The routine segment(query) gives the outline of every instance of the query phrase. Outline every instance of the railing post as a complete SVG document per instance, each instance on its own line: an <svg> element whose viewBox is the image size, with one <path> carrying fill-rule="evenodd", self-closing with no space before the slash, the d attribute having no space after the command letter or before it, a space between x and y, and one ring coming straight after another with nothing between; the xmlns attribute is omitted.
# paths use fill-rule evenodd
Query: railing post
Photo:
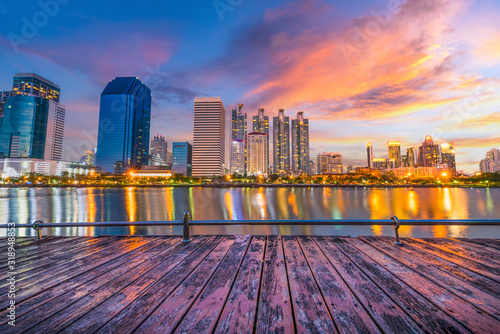
<svg viewBox="0 0 500 334"><path fill-rule="evenodd" d="M182 242L186 242L186 243L191 241L191 234L189 222L190 220L190 214L189 212L185 212L183 218L183 238Z"/></svg>
<svg viewBox="0 0 500 334"><path fill-rule="evenodd" d="M399 220L396 216L392 216L391 219L392 220L394 221L393 227L394 229L395 237L396 241L393 243L396 245L402 245L402 242L400 242L398 228L399 230L400 225L400 221Z"/></svg>
<svg viewBox="0 0 500 334"><path fill-rule="evenodd" d="M37 226L39 225L37 224L42 223L44 222L40 220L38 220L34 222L32 228L33 226L33 229L37 231L37 240L42 240L42 235L41 233L42 227Z"/></svg>

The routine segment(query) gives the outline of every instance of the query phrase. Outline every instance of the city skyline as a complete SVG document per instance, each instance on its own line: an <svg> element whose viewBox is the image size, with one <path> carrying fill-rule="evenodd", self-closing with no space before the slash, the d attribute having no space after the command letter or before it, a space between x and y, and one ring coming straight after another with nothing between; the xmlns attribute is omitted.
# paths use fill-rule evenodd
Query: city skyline
<svg viewBox="0 0 500 334"><path fill-rule="evenodd" d="M99 12L91 11L92 2L60 4L57 13L28 37L23 36L24 16L32 23L33 16L44 9L35 2L30 11L7 2L2 10L4 24L1 29L0 50L5 60L0 72L0 87L8 89L13 74L19 72L36 72L64 88L64 103L67 108L63 160L76 160L97 143L99 95L107 82L118 76L138 76L152 89L154 109L151 133L160 133L174 120L180 125L169 130L168 136L180 141L190 140L190 125L192 121L192 99L196 96L220 96L228 108L242 101L248 113L253 115L260 107L266 108L266 115L274 115L279 108L284 108L291 116L302 109L317 128L310 136L310 156L329 150L343 152L346 164L361 165L367 152L360 150L368 140L378 143L387 141L386 134L406 148L415 145L423 134L429 134L438 142L453 142L457 148L457 165L468 173L474 172L488 150L500 144L497 128L500 123L499 42L498 4L491 0L467 1L406 1L395 9L385 1L360 1L355 3L317 1L242 3L220 16L211 2L199 2L194 5L150 1L138 10L124 2L120 8L107 3L99 4ZM373 155L380 156L387 150L378 144ZM238 57L229 56L236 47L242 52ZM15 34L23 39L13 44Z"/></svg>

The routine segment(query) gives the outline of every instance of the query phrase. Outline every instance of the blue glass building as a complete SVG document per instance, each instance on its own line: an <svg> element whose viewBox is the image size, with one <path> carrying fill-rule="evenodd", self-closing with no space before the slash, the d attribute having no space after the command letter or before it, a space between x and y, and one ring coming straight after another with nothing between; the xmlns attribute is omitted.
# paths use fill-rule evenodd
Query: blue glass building
<svg viewBox="0 0 500 334"><path fill-rule="evenodd" d="M172 172L178 174L183 174L187 176L191 176L192 172L192 145L186 142L173 142L172 165Z"/></svg>
<svg viewBox="0 0 500 334"><path fill-rule="evenodd" d="M108 172L123 172L126 168L135 167L148 164L151 111L151 91L142 81L134 77L118 77L108 83L101 95L96 160L96 165Z"/></svg>
<svg viewBox="0 0 500 334"><path fill-rule="evenodd" d="M44 159L45 147L49 109L49 100L44 98L18 95L11 97L6 100L3 120L0 126L0 157L13 157L40 159Z"/></svg>

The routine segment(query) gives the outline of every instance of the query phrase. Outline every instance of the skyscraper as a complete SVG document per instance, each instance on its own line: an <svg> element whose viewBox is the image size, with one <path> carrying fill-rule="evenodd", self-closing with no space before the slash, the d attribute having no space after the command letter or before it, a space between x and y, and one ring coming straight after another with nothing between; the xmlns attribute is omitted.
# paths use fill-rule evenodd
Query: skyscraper
<svg viewBox="0 0 500 334"><path fill-rule="evenodd" d="M151 108L151 91L142 81L135 77L117 77L108 83L101 95L99 119L98 138L96 158L96 165L109 172L122 172L129 167L138 167L142 165L147 165L148 161L150 130Z"/></svg>
<svg viewBox="0 0 500 334"><path fill-rule="evenodd" d="M192 172L192 145L186 142L174 142L172 146L173 146L172 151L172 172L178 174L182 174L187 176L191 176Z"/></svg>
<svg viewBox="0 0 500 334"><path fill-rule="evenodd" d="M420 150L419 152L419 147L410 147L412 148L407 148L406 152L406 163L405 167L417 167L419 164L420 159L419 158Z"/></svg>
<svg viewBox="0 0 500 334"><path fill-rule="evenodd" d="M277 117L273 117L273 173L281 173L285 172L290 171L290 134L289 117L284 115L284 109L280 109Z"/></svg>
<svg viewBox="0 0 500 334"><path fill-rule="evenodd" d="M232 109L232 126L230 163L230 170L231 174L235 173L243 175L246 173L247 151L246 147L247 133L247 114L242 112L243 104L238 104L236 109Z"/></svg>
<svg viewBox="0 0 500 334"><path fill-rule="evenodd" d="M267 177L268 171L268 163L267 159L268 147L268 135L263 133L255 132L248 134L247 138L248 150L248 175L262 175Z"/></svg>
<svg viewBox="0 0 500 334"><path fill-rule="evenodd" d="M342 154L338 153L330 152L324 152L326 153L321 153L317 155L317 162L318 174L343 174L343 161Z"/></svg>
<svg viewBox="0 0 500 334"><path fill-rule="evenodd" d="M0 156L31 158L61 161L64 132L65 108L59 104L60 96L60 87L52 82L34 73L17 73L13 79L13 88L11 93L2 93L2 99L4 103L4 109L3 120L0 124Z"/></svg>
<svg viewBox="0 0 500 334"><path fill-rule="evenodd" d="M230 172L232 174L237 173L235 174L246 175L246 160L245 155L246 157L245 141L243 140L234 139L231 143L231 150L230 155L231 159Z"/></svg>
<svg viewBox="0 0 500 334"><path fill-rule="evenodd" d="M480 172L483 173L494 173L500 171L500 150L495 148L494 148L487 152L486 157L486 158L481 160L480 163Z"/></svg>
<svg viewBox="0 0 500 334"><path fill-rule="evenodd" d="M374 168L373 165L374 154L373 153L373 142L369 142L366 144L367 150L367 158L368 168Z"/></svg>
<svg viewBox="0 0 500 334"><path fill-rule="evenodd" d="M164 136L156 134L151 142L150 154L151 156L151 165L168 165L168 144L166 141Z"/></svg>
<svg viewBox="0 0 500 334"><path fill-rule="evenodd" d="M269 117L264 115L264 108L260 108L259 107L257 116L253 116L253 127L252 132L257 133L263 133L267 135L267 145L266 149L267 151L267 155L268 167L270 163L269 156L269 145L270 141L269 132Z"/></svg>
<svg viewBox="0 0 500 334"><path fill-rule="evenodd" d="M389 160L393 160L394 162L394 168L397 168L402 166L401 146L400 142L387 142L388 150L388 154Z"/></svg>
<svg viewBox="0 0 500 334"><path fill-rule="evenodd" d="M194 99L194 128L193 135L194 139L193 144L193 176L210 176L215 175L222 176L224 173L225 147L225 109L220 97L198 97Z"/></svg>
<svg viewBox="0 0 500 334"><path fill-rule="evenodd" d="M432 137L429 134L425 139L425 140L419 148L419 167L432 167L440 162L440 146L434 144Z"/></svg>
<svg viewBox="0 0 500 334"><path fill-rule="evenodd" d="M309 128L308 119L304 119L303 112L297 112L297 119L292 119L292 166L294 167L291 169L295 172L309 173Z"/></svg>
<svg viewBox="0 0 500 334"><path fill-rule="evenodd" d="M456 165L455 152L453 143L449 144L450 143L444 143L442 144L441 145L441 162L445 164L447 164L449 171L454 175L456 172Z"/></svg>

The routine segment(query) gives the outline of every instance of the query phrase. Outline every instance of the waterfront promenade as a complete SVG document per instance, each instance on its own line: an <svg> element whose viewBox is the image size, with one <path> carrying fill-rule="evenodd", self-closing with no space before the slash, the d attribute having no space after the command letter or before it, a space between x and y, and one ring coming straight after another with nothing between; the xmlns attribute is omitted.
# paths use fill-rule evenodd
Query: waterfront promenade
<svg viewBox="0 0 500 334"><path fill-rule="evenodd" d="M267 332L286 333L376 333L380 332L393 333L497 333L500 326L500 241L491 239L415 239L403 238L404 246L395 246L390 237L251 236L198 235L190 243L183 243L179 237L150 236L136 237L44 237L40 242L33 238L16 238L16 328L7 324L7 279L6 238L0 239L1 261L1 302L0 332L5 333L170 333L237 333Z"/></svg>

